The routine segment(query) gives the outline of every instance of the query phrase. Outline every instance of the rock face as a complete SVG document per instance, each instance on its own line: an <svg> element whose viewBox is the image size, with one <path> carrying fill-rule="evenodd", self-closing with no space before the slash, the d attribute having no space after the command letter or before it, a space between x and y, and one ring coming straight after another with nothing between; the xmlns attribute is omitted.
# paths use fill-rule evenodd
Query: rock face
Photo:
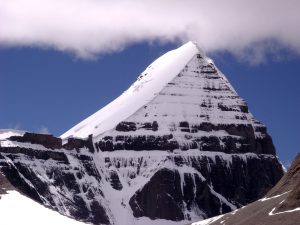
<svg viewBox="0 0 300 225"><path fill-rule="evenodd" d="M99 187L102 178L99 174L89 150L83 146L79 151L76 144L72 150L70 146L74 145L74 139L65 145L68 149L62 148L62 140L49 135L25 133L23 136L12 136L5 140L1 140L0 155L0 166L2 172L14 187L23 193L36 201L61 213L68 216L96 224L110 224L106 211L101 202L103 202L103 194ZM59 149L50 149L56 143L60 143ZM88 142L81 139L82 143Z"/></svg>
<svg viewBox="0 0 300 225"><path fill-rule="evenodd" d="M176 50L169 52L150 65L127 91L114 101L61 136L62 140L55 137L23 134L2 139L0 150L0 163L3 172L10 181L25 194L65 215L96 224L154 224L159 223L170 224L183 224L229 212L258 199L268 192L283 175L283 170L277 159L271 137L267 134L266 127L254 119L244 100L239 97L226 78L206 56L191 42Z"/></svg>
<svg viewBox="0 0 300 225"><path fill-rule="evenodd" d="M54 137L53 135L45 134L38 134L26 132L25 133L23 136L13 136L9 137L9 140L26 143L37 144L43 145L44 147L54 149L61 149L62 147L62 140L59 138Z"/></svg>
<svg viewBox="0 0 300 225"><path fill-rule="evenodd" d="M225 224L246 225L258 224L275 225L292 225L299 224L300 218L300 154L298 154L291 166L287 172L276 185L276 186L269 191L265 197L261 199L231 213L225 214L217 217L202 221L191 224L194 225L209 225Z"/></svg>

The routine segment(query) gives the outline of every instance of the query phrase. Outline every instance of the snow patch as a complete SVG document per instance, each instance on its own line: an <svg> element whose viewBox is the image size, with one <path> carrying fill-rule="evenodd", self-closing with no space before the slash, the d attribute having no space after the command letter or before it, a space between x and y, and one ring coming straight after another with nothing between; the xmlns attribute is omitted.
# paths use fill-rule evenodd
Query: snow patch
<svg viewBox="0 0 300 225"><path fill-rule="evenodd" d="M68 225L83 225L87 223L85 223L73 220L45 207L30 199L22 195L16 191L8 191L8 194L1 195L0 201L1 223L6 225L9 224L35 225L42 225L40 224L47 225L59 224Z"/></svg>
<svg viewBox="0 0 300 225"><path fill-rule="evenodd" d="M288 192L285 192L281 194L267 198L266 197L258 200L258 201L262 202L276 198L277 198L286 194L290 192L291 191L286 191Z"/></svg>
<svg viewBox="0 0 300 225"><path fill-rule="evenodd" d="M25 133L25 131L23 131L12 129L0 129L0 141L3 140L4 140L12 136L23 136Z"/></svg>
<svg viewBox="0 0 300 225"><path fill-rule="evenodd" d="M201 221L190 224L192 225L208 225L218 220L223 217L223 215L219 215L219 216L214 217Z"/></svg>
<svg viewBox="0 0 300 225"><path fill-rule="evenodd" d="M275 213L273 212L277 209L276 208L275 206L269 213L268 215L271 216L280 214L293 212L300 211L300 207L298 207L294 209L280 212Z"/></svg>

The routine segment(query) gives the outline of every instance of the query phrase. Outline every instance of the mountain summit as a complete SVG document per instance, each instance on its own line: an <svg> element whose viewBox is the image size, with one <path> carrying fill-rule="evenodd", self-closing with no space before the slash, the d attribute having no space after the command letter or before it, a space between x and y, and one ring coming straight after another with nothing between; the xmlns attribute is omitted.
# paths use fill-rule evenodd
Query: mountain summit
<svg viewBox="0 0 300 225"><path fill-rule="evenodd" d="M110 129L114 128L117 124L133 114L156 97L157 94L171 81L176 77L195 55L199 53L199 49L193 42L188 42L188 43L175 50L168 52L156 60L150 65L147 68L129 88L120 96L112 102L97 112L75 126L61 136L64 139L71 136L82 138L86 138L90 133L95 137Z"/></svg>
<svg viewBox="0 0 300 225"><path fill-rule="evenodd" d="M283 175L282 167L277 158L271 137L267 134L266 127L254 119L244 100L240 98L223 74L217 69L213 62L194 43L190 42L177 49L169 52L157 59L140 75L135 83L118 98L65 133L59 138L48 135L11 131L0 132L0 164L2 172L13 185L24 194L64 215L95 224L137 224L169 225L189 223L231 211L258 199L268 192Z"/></svg>
<svg viewBox="0 0 300 225"><path fill-rule="evenodd" d="M203 52L193 42L189 42L175 50L169 52L157 59L141 74L133 85L118 98L62 135L61 138L66 139L70 137L86 138L91 134L97 148L103 151L109 151L126 149L131 150L154 150L195 149L230 153L249 152L268 154L276 154L270 137L266 132L265 126L255 120L250 112L244 100L240 98L223 74L217 69L212 60L205 56ZM155 141L156 137L166 137L163 141Z"/></svg>

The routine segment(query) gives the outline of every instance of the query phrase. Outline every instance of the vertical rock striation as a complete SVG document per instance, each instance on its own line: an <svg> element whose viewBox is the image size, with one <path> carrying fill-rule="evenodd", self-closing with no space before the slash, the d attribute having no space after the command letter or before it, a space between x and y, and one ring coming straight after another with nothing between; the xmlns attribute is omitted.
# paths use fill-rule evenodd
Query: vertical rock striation
<svg viewBox="0 0 300 225"><path fill-rule="evenodd" d="M130 88L114 101L77 125L61 136L62 140L51 136L43 137L31 134L23 134L2 139L0 150L0 163L2 170L11 183L35 200L64 214L78 219L96 224L175 224L182 224L214 216L234 210L259 198L269 191L283 175L283 170L276 156L275 149L264 125L254 119L245 102L236 92L225 77L194 43L189 42L181 47L162 56L150 65Z"/></svg>

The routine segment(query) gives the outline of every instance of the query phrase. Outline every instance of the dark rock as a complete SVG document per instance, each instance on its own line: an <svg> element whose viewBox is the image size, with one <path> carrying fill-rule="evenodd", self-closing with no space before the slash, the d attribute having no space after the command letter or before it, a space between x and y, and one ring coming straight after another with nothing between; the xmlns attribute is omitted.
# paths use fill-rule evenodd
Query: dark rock
<svg viewBox="0 0 300 225"><path fill-rule="evenodd" d="M40 203L43 203L42 199L41 199L39 194L36 189L28 184L21 176L16 167L10 164L2 162L0 162L1 171L12 185L16 188L18 189L24 194L28 196L34 200Z"/></svg>
<svg viewBox="0 0 300 225"><path fill-rule="evenodd" d="M66 156L63 152L56 151L38 150L29 148L17 147L1 147L1 152L4 153L19 154L17 153L23 154L31 158L33 158L45 160L51 159L53 160L62 162L66 164L69 164L69 162ZM14 155L9 155L12 156Z"/></svg>
<svg viewBox="0 0 300 225"><path fill-rule="evenodd" d="M182 212L182 194L180 188L180 177L178 173L167 169L162 169L156 173L146 185L142 189L135 193L133 197L130 199L129 203L133 211L133 215L136 217L146 216L152 219L164 219L178 221L183 220L184 216Z"/></svg>
<svg viewBox="0 0 300 225"><path fill-rule="evenodd" d="M153 131L157 131L158 129L158 125L157 121L154 121L152 124L152 129Z"/></svg>
<svg viewBox="0 0 300 225"><path fill-rule="evenodd" d="M276 158L263 158L249 157L246 162L243 158L237 156L233 158L231 164L220 157L216 155L215 162L210 159L205 157L197 158L192 158L189 165L195 169L196 173L184 173L181 177L177 170L161 169L153 175L148 183L131 198L129 203L134 213L134 217L141 217L145 216L154 219L158 218L176 221L183 219L184 206L189 212L196 206L210 217L232 211L231 207L227 203L220 201L216 193L220 194L233 204L239 207L254 201L261 197L279 180L282 175L281 165L276 160ZM177 155L174 159L175 164L180 168L186 166L186 160ZM204 179L199 177L198 172L203 175Z"/></svg>
<svg viewBox="0 0 300 225"><path fill-rule="evenodd" d="M91 134L85 141L85 139L73 138L68 138L68 139L67 143L63 145L63 148L70 150L74 149L78 150L85 147L88 148L89 152L94 153L95 150L94 149L92 138Z"/></svg>
<svg viewBox="0 0 300 225"><path fill-rule="evenodd" d="M189 123L187 121L183 121L179 123L179 127L189 128Z"/></svg>
<svg viewBox="0 0 300 225"><path fill-rule="evenodd" d="M131 136L127 135L121 136L123 137L118 136L118 142L115 142L109 139L107 140L102 139L101 141L97 142L97 145L101 151L127 150L134 150L138 151L143 150L173 150L179 148L178 142L174 140L172 134L168 134L170 135L158 136L151 135L147 136Z"/></svg>
<svg viewBox="0 0 300 225"><path fill-rule="evenodd" d="M91 207L91 213L93 216L92 220L91 221L92 223L97 225L104 224L111 224L111 221L110 221L104 208L95 200L93 200L90 207Z"/></svg>
<svg viewBox="0 0 300 225"><path fill-rule="evenodd" d="M137 127L136 129L136 124L133 122L121 122L116 126L116 130L119 131L127 132L130 131L136 131Z"/></svg>
<svg viewBox="0 0 300 225"><path fill-rule="evenodd" d="M221 147L219 138L215 136L211 136L207 137L204 136L199 139L195 140L199 143L200 143L200 150L205 151L221 151Z"/></svg>
<svg viewBox="0 0 300 225"><path fill-rule="evenodd" d="M12 136L8 139L10 140L20 142L25 142L33 144L38 144L42 145L47 148L56 149L61 149L62 147L62 140L59 138L54 137L53 135L47 134L42 134L30 133L26 132L23 136Z"/></svg>
<svg viewBox="0 0 300 225"><path fill-rule="evenodd" d="M112 187L117 190L122 190L123 186L120 181L119 178L119 177L116 171L112 170L111 172L110 170L110 175L109 180Z"/></svg>
<svg viewBox="0 0 300 225"><path fill-rule="evenodd" d="M300 206L300 153L298 155L287 172L280 180L268 193L265 197L263 201L259 200L247 205L243 208L239 209L234 213L229 213L222 215L222 217L211 222L209 224L213 225L226 224L249 225L257 224L276 225L292 225L299 224L300 219L300 215L299 211L292 211ZM257 179L261 181L261 177ZM273 170L268 172L274 172ZM257 169L257 174L259 174Z"/></svg>

